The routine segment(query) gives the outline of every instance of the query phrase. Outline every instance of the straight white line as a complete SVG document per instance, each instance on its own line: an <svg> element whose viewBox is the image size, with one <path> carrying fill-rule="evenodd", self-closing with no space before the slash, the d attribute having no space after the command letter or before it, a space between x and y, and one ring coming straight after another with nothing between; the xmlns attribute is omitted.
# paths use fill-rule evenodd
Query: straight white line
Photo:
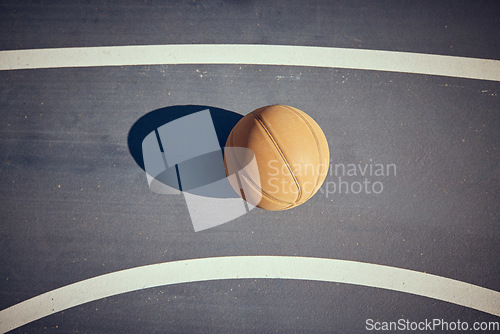
<svg viewBox="0 0 500 334"><path fill-rule="evenodd" d="M239 64L305 66L357 69L411 73L500 81L500 60L494 60L426 54L361 49L276 45L222 44L180 44L178 45L155 45L66 48L16 50L0 51L0 70L36 69L47 68L147 65L172 64Z"/></svg>
<svg viewBox="0 0 500 334"><path fill-rule="evenodd" d="M88 302L115 295L148 288L181 283L231 279L249 279L274 278L345 283L393 290L437 299L500 316L500 292L452 279L405 269L374 264L350 261L320 258L269 256L236 256L230 257L204 258L163 263L134 268L102 275L59 288L35 297L0 311L0 332L5 332L41 318Z"/></svg>

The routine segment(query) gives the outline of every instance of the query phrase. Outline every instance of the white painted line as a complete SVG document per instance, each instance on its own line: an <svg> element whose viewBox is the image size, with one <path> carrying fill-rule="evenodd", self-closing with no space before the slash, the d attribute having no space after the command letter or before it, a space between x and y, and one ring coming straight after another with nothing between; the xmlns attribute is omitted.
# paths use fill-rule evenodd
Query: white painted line
<svg viewBox="0 0 500 334"><path fill-rule="evenodd" d="M182 283L214 280L272 278L337 282L387 289L428 297L475 309L495 315L500 317L500 292L452 279L405 269L367 263L321 258L268 256L236 256L228 257L204 258L171 262L144 266L102 275L59 288L35 297L0 311L0 332L5 332L41 318L82 304L118 294L154 287Z"/></svg>
<svg viewBox="0 0 500 334"><path fill-rule="evenodd" d="M0 51L0 70L76 67L148 65L169 64L239 64L305 66L355 69L412 73L486 80L500 81L500 60L494 60L426 54L361 49L276 45L219 44L181 44L177 45L154 45L41 49Z"/></svg>

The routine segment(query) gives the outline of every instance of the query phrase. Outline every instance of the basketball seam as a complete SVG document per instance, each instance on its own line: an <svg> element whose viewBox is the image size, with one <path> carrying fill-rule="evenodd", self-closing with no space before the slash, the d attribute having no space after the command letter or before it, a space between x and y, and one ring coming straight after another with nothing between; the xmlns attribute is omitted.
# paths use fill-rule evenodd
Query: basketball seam
<svg viewBox="0 0 500 334"><path fill-rule="evenodd" d="M264 196L270 200L277 202L281 204L285 204L289 206L293 205L295 203L291 203L283 201L273 197L272 196L268 194L255 184L250 176L243 170L241 165L240 163L233 154L234 160L236 161L238 169L238 173L241 173L241 176L248 180L250 185Z"/></svg>
<svg viewBox="0 0 500 334"><path fill-rule="evenodd" d="M242 178L249 181L250 186L251 185L267 199L272 202L279 205L285 205L281 208L283 209L287 209L295 205L295 203L291 203L282 201L273 197L259 189L253 184L251 179L250 179L246 173L242 173L240 176ZM251 203L250 203L250 204L254 205Z"/></svg>
<svg viewBox="0 0 500 334"><path fill-rule="evenodd" d="M283 106L285 107L294 113L304 122L311 132L316 143L316 145L318 153L319 163L321 163L321 157L320 146L319 141L312 127L308 121L302 115L292 108L288 106ZM315 184L313 189L316 189L317 186L319 181L320 176L318 172L318 175L315 181ZM310 198L312 196L309 196L306 200Z"/></svg>
<svg viewBox="0 0 500 334"><path fill-rule="evenodd" d="M275 139L271 134L269 130L265 125L263 121L259 116L254 114L254 112L250 113L258 122L264 130L277 150L283 160L293 179L296 185L298 190L298 194L296 199L293 204L297 203L302 196L302 190L300 185L294 173L290 167L290 165L283 152Z"/></svg>
<svg viewBox="0 0 500 334"><path fill-rule="evenodd" d="M268 194L264 191L263 192L262 187L258 187L253 181L251 177L246 173L241 165L241 164L234 154L233 152L232 155L237 165L238 169L238 173L240 173L241 171L242 176L246 178L249 182L250 185L264 196L273 201L277 202L281 204L285 204L288 206L285 209L290 207L294 205L294 203L292 203L280 200ZM234 147L233 142L233 131L230 132L229 138L231 142L229 147ZM227 169L226 160L224 157L226 175L229 177Z"/></svg>

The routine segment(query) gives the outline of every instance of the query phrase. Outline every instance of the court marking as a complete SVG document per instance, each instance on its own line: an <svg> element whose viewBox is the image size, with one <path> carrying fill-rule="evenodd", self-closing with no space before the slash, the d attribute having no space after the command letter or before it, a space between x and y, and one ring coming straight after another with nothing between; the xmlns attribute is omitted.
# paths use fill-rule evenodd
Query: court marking
<svg viewBox="0 0 500 334"><path fill-rule="evenodd" d="M392 290L437 299L500 316L500 292L448 278L401 268L361 262L323 258L276 256L232 256L226 257L201 258L147 265L101 275L62 287L37 296L0 311L0 332L6 332L41 318L85 303L120 294L155 287L182 283L232 279L289 279L344 283Z"/></svg>
<svg viewBox="0 0 500 334"><path fill-rule="evenodd" d="M235 44L176 44L174 45L148 45L58 48L14 50L0 51L0 70L110 66L156 65L167 64L237 64L303 66L356 69L422 74L496 81L500 81L500 60L495 60L416 53L361 49L281 45Z"/></svg>

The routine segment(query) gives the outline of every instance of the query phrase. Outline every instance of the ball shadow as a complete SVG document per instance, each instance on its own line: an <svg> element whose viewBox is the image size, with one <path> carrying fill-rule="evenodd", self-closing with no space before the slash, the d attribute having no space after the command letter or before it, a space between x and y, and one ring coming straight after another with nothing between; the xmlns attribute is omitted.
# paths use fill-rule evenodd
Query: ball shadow
<svg viewBox="0 0 500 334"><path fill-rule="evenodd" d="M128 146L130 153L137 164L147 175L150 188L153 192L164 194L173 194L181 191L209 197L226 198L234 198L239 196L233 191L228 191L225 186L223 191L204 186L209 185L226 177L223 161L223 154L226 141L232 129L243 116L235 112L210 106L194 105L175 105L153 110L143 116L133 124L128 135ZM191 157L184 161L169 163L168 154L172 148L181 147L182 151L197 151L197 147L191 143L198 141L202 147L207 127L212 135L215 130L217 150L212 150ZM206 113L208 121L200 123L200 121L193 122L179 121L186 116L191 116L185 119L194 119L199 112ZM148 158L150 167L152 153L157 165L163 169L151 175L151 168L148 169ZM151 153L151 145L145 146L146 141L154 144L157 150ZM185 143L186 136L189 136L189 145ZM184 140L175 138L184 136Z"/></svg>

